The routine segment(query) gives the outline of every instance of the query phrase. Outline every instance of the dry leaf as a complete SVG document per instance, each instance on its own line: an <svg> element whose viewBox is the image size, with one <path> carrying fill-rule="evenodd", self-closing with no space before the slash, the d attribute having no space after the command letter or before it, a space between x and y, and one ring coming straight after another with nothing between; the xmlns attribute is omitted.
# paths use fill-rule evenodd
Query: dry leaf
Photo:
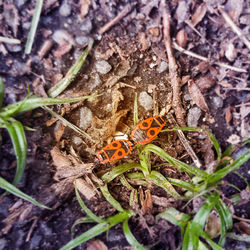
<svg viewBox="0 0 250 250"><path fill-rule="evenodd" d="M194 27L203 19L205 15L207 10L207 6L206 3L202 3L196 10L194 14L193 13L191 22Z"/></svg>
<svg viewBox="0 0 250 250"><path fill-rule="evenodd" d="M82 19L88 14L89 9L91 2L91 0L81 0L80 3L80 7L81 13L80 15Z"/></svg>
<svg viewBox="0 0 250 250"><path fill-rule="evenodd" d="M188 83L188 91L191 98L194 102L198 106L204 111L208 112L209 110L206 102L205 99L202 94L198 86L193 80L189 80Z"/></svg>
<svg viewBox="0 0 250 250"><path fill-rule="evenodd" d="M96 194L95 188L94 190L92 186L91 188L91 185L86 182L83 178L78 178L75 180L75 184L80 193L87 199L90 200L94 198Z"/></svg>
<svg viewBox="0 0 250 250"><path fill-rule="evenodd" d="M227 124L229 124L232 119L231 106L229 106L226 108L225 115L225 119Z"/></svg>
<svg viewBox="0 0 250 250"><path fill-rule="evenodd" d="M142 189L141 187L139 190L139 196L143 214L151 214L152 210L152 197L150 191L151 190L146 190L145 193L145 197Z"/></svg>
<svg viewBox="0 0 250 250"><path fill-rule="evenodd" d="M212 78L214 77L208 76L204 76L206 77L201 77L195 81L197 82L196 83L201 91L202 92L204 92L213 86L214 86L215 82L216 81Z"/></svg>
<svg viewBox="0 0 250 250"><path fill-rule="evenodd" d="M152 195L152 202L157 205L160 206L165 207L163 208L173 207L173 202L176 201L175 199L171 197L169 198L163 197L159 197L155 195Z"/></svg>
<svg viewBox="0 0 250 250"><path fill-rule="evenodd" d="M16 203L20 204L20 202L18 201L11 207L9 211L10 213L7 218L5 218L2 222L6 224L4 228L1 231L2 234L8 234L14 224L18 222L26 220L31 213L33 208L34 208L34 205L28 202L24 202L19 208Z"/></svg>
<svg viewBox="0 0 250 250"><path fill-rule="evenodd" d="M234 224L234 225L237 229L239 231L244 234L250 235L250 224L246 222L242 221L240 222Z"/></svg>
<svg viewBox="0 0 250 250"><path fill-rule="evenodd" d="M100 240L92 240L88 242L87 245L86 250L108 250L107 246Z"/></svg>
<svg viewBox="0 0 250 250"><path fill-rule="evenodd" d="M213 212L212 211L209 215L205 228L205 232L212 238L214 238L220 235L221 226L220 222L220 218Z"/></svg>
<svg viewBox="0 0 250 250"><path fill-rule="evenodd" d="M61 121L58 121L56 124L55 128L54 129L54 133L56 141L57 142L59 142L64 132L65 128L65 127Z"/></svg>

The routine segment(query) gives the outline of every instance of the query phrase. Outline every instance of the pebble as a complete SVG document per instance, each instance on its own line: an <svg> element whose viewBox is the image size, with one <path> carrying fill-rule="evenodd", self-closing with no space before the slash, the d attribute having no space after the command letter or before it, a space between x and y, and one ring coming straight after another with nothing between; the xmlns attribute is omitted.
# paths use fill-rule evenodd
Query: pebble
<svg viewBox="0 0 250 250"><path fill-rule="evenodd" d="M158 66L156 70L157 70L158 73L161 73L167 70L168 66L168 63L164 61L161 61L160 65Z"/></svg>
<svg viewBox="0 0 250 250"><path fill-rule="evenodd" d="M92 21L91 23L90 19L87 18L83 20L80 27L80 30L87 33L91 33L90 32L92 29Z"/></svg>
<svg viewBox="0 0 250 250"><path fill-rule="evenodd" d="M189 127L197 127L199 118L200 118L201 114L201 109L197 107L192 107L194 108L189 109L187 119L187 123Z"/></svg>
<svg viewBox="0 0 250 250"><path fill-rule="evenodd" d="M112 68L112 67L108 62L104 60L99 60L101 61L97 61L95 65L97 72L98 72L104 75L105 74L107 74Z"/></svg>
<svg viewBox="0 0 250 250"><path fill-rule="evenodd" d="M143 91L145 92L141 92L139 96L139 103L143 108L144 106L144 109L148 111L152 109L153 107L153 100L151 96L146 93L148 92Z"/></svg>
<svg viewBox="0 0 250 250"><path fill-rule="evenodd" d="M213 98L212 96L212 102L214 110L215 109L222 108L223 106L223 99L222 98L218 96L214 96Z"/></svg>
<svg viewBox="0 0 250 250"><path fill-rule="evenodd" d="M75 136L74 138L73 136L73 143L77 146L81 145L83 142L83 140L79 137Z"/></svg>
<svg viewBox="0 0 250 250"><path fill-rule="evenodd" d="M22 28L28 30L29 30L31 26L31 22L23 22L22 24Z"/></svg>
<svg viewBox="0 0 250 250"><path fill-rule="evenodd" d="M71 13L71 6L69 4L65 3L63 3L60 8L59 10L59 14L62 16L66 17L70 15Z"/></svg>
<svg viewBox="0 0 250 250"><path fill-rule="evenodd" d="M94 88L98 87L102 82L100 78L99 74L95 74L93 78L90 82L90 86L89 87L91 92L92 92Z"/></svg>
<svg viewBox="0 0 250 250"><path fill-rule="evenodd" d="M24 5L27 1L28 0L15 0L15 3L17 6L19 8ZM0 0L0 2L1 2L1 1ZM1 4L0 3L0 5L1 5Z"/></svg>
<svg viewBox="0 0 250 250"><path fill-rule="evenodd" d="M88 45L89 42L91 38L87 36L77 36L75 39L76 43L81 46L83 47L87 45Z"/></svg>
<svg viewBox="0 0 250 250"><path fill-rule="evenodd" d="M89 127L91 126L93 115L92 117L92 112L89 108L85 107L84 107L80 109L80 125L79 125L81 129L85 130Z"/></svg>
<svg viewBox="0 0 250 250"><path fill-rule="evenodd" d="M68 31L64 30L57 30L53 33L52 38L53 40L60 45L64 45L66 40L70 44L74 45L75 43L74 39L70 33Z"/></svg>
<svg viewBox="0 0 250 250"><path fill-rule="evenodd" d="M19 52L23 49L22 48L20 45L14 44L6 44L6 46L9 52L15 52L13 53Z"/></svg>

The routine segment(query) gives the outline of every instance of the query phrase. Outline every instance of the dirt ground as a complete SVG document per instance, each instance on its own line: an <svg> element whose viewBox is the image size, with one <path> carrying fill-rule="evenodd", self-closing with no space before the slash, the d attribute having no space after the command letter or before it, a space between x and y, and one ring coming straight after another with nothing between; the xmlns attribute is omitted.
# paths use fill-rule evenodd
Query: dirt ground
<svg viewBox="0 0 250 250"><path fill-rule="evenodd" d="M172 113L181 126L201 127L212 131L218 140L223 151L229 144L236 144L248 138L250 134L249 55L250 3L245 0L185 0L166 1L168 13L163 11L164 1L157 0L145 1L68 0L63 1L51 0L45 1L31 53L27 56L24 51L36 1L18 0L0 1L0 36L15 38L20 40L21 44L11 44L0 41L0 74L6 86L5 105L21 100L26 96L28 83L33 93L45 97L48 90L64 76L90 41L94 39L94 45L81 70L71 85L60 97L77 97L95 93L103 95L77 104L58 106L53 109L91 135L92 140L88 140L52 118L48 113L41 109L29 112L19 119L25 126L32 127L35 131L26 131L28 146L27 167L18 188L42 203L53 208L52 211L42 210L9 194L0 199L0 212L1 228L0 249L58 249L71 240L71 228L75 221L84 216L78 203L73 188L73 179L83 177L87 183L85 174L94 173L97 178L116 165L116 162L104 165L95 163L95 153L121 134L130 135L133 127L133 116L135 93L138 97L138 112L140 120L156 115ZM153 207L142 219L140 215L133 217L130 221L131 230L140 243L153 249L177 249L181 242L180 229L163 220L156 223L154 216L168 207L174 207L183 212L193 211L193 202L184 208L185 202L175 200L161 190L154 188L150 191L153 198ZM122 232L122 227L118 225L110 230L107 238L105 234L96 237L94 241L82 244L78 249L105 249L104 243L108 249L131 249ZM8 134L3 129L0 156L0 175L11 182L15 172L16 160ZM188 133L186 136L203 165L203 169L210 169L214 156L214 152L210 143L198 133ZM82 195L87 206L98 215L107 217L115 214L115 209L101 196L100 191L92 187ZM156 143L171 155L185 162L192 162L175 133L161 133ZM229 197L240 191L249 191L245 179L249 184L250 178L249 162L240 167L238 171L244 179L233 173L227 176L225 181L233 185L222 187L224 197ZM129 191L120 185L118 181L113 181L109 188L113 196L121 203L124 208L128 208ZM250 222L249 198L234 207L234 221L236 225L243 218ZM179 89L174 89L171 71L172 65L166 52L167 40L171 40L174 57L176 61ZM242 242L227 238L225 249L246 249L250 243ZM75 236L91 228L91 224L76 225ZM135 149L130 155L121 160L121 162L138 161ZM162 170L175 177L184 177L170 167ZM170 37L166 35L166 19L170 20ZM59 158L68 163L67 169L58 163ZM234 227L233 231L239 233L248 233L239 227ZM245 151L242 147L234 156L239 156ZM156 163L162 163L161 158L151 158ZM167 127L175 127L168 120Z"/></svg>

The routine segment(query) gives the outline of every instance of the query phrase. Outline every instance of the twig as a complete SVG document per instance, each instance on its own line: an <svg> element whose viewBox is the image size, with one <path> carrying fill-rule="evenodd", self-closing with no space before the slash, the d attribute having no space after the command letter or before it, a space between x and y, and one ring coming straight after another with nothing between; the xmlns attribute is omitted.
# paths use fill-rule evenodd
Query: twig
<svg viewBox="0 0 250 250"><path fill-rule="evenodd" d="M164 0L161 1L160 9L162 10L163 22L163 31L165 47L167 52L169 65L169 74L172 88L173 92L172 106L175 112L177 123L181 126L185 126L185 121L184 119L185 111L182 106L181 101L181 79L178 74L178 67L176 63L175 56L174 58L172 47L170 33L170 18L171 18L169 10L167 5L166 5Z"/></svg>
<svg viewBox="0 0 250 250"><path fill-rule="evenodd" d="M124 17L133 9L134 5L130 4L129 4L127 5L126 5L120 13L113 19L98 30L98 32L100 35L107 31L108 30L113 26L116 24Z"/></svg>
<svg viewBox="0 0 250 250"><path fill-rule="evenodd" d="M184 147L192 159L197 168L201 168L202 165L199 159L186 138L182 130L177 130L178 136ZM171 113L167 113L166 116L170 123L171 123L176 127L178 127L178 125Z"/></svg>
<svg viewBox="0 0 250 250"><path fill-rule="evenodd" d="M235 24L228 14L225 12L223 7L221 6L218 7L218 8L222 15L225 20L232 29L239 37L245 44L248 48L250 51L250 41L248 41L247 37L245 35L239 27L235 25Z"/></svg>
<svg viewBox="0 0 250 250"><path fill-rule="evenodd" d="M204 61L209 62L209 59L205 57L199 55L191 51L184 49L177 44L176 42L173 42L173 48L189 56L191 56L200 60ZM214 62L214 64L215 64L222 67L238 72L246 73L248 72L244 69L243 69L228 65L228 64L220 62Z"/></svg>
<svg viewBox="0 0 250 250"><path fill-rule="evenodd" d="M11 44L19 44L22 42L18 39L11 38L0 36L0 42Z"/></svg>
<svg viewBox="0 0 250 250"><path fill-rule="evenodd" d="M33 232L36 225L38 221L38 217L34 217L34 220L31 226L27 236L26 238L26 242L29 242L31 237L31 235Z"/></svg>

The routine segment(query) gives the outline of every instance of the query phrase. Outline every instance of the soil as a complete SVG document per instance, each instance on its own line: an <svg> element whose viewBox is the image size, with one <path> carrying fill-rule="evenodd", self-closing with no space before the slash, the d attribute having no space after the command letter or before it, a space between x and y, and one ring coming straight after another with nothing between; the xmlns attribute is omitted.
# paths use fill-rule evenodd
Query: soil
<svg viewBox="0 0 250 250"><path fill-rule="evenodd" d="M0 43L0 74L6 86L4 105L11 104L24 98L27 94L27 82L33 93L45 97L48 90L63 77L74 63L91 39L94 39L94 46L77 76L70 86L60 97L74 97L88 95L95 93L103 95L77 104L56 106L53 110L63 114L66 119L85 130L91 136L92 141L80 136L70 128L62 126L59 121L53 121L50 115L42 109L37 109L18 118L25 126L32 127L35 131L26 131L28 146L27 167L18 188L42 203L53 208L50 212L36 207L10 194L2 197L0 203L1 236L0 249L59 249L72 239L71 228L76 220L85 216L78 203L73 188L73 180L80 177L90 186L103 174L118 164L117 162L104 165L95 163L95 153L118 136L118 132L129 136L133 128L133 116L135 93L138 93L138 112L139 121L155 115L170 113L177 117L176 111L172 102L173 88L169 74L171 66L166 52L162 4L159 0L141 1L72 1L45 1L31 53L27 55L24 50L36 1L16 1L0 2L0 36L15 38L21 40L21 44ZM242 36L238 36L231 25L226 22L222 15L225 11L249 41L249 2L245 0L200 1L196 0L183 1L173 0L169 5L172 41L183 48L185 52L175 49L173 53L177 63L181 86L180 96L186 125L210 129L218 140L223 152L229 144L236 144L248 138L250 133L249 82L249 48ZM191 202L187 207L184 202L173 199L162 189L152 186L149 193L153 198L153 207L145 212L140 206L138 214L129 220L129 224L132 232L140 243L153 249L177 249L181 243L181 234L179 228L163 220L157 223L154 216L168 207L174 207L183 212L193 212L194 206ZM123 234L121 225L117 225L109 231L107 238L105 233L97 237L92 241L82 244L78 249L106 249L129 249L130 247ZM225 199L230 198L236 193L249 192L246 182L250 181L249 161L237 170L238 174L232 173L225 178L225 184L221 188ZM9 136L5 130L1 130L2 138L0 157L0 172L2 177L11 182L15 173L16 161ZM161 133L154 142L171 155L188 163L193 163L175 132ZM187 138L202 163L203 169L209 170L214 158L214 152L208 140L199 133L186 133ZM100 194L100 190L86 187L86 193L82 197L89 208L98 215L106 217L116 214L115 210ZM119 180L115 180L108 186L111 193L127 210L130 190L120 184ZM233 206L235 224L240 222L242 218L250 220L249 198ZM250 247L250 243L227 238L225 249L245 249ZM170 166L157 167L162 174L170 177L184 179L184 175ZM75 227L75 236L90 229L93 224L80 224ZM66 168L62 168L57 161L60 157L69 162L68 169L72 174L67 178ZM135 149L131 154L119 162L138 162ZM246 145L234 153L235 159L245 152ZM164 162L158 157L152 156L153 165ZM235 226L232 231L238 234L248 233ZM203 57L202 61L193 55L186 55L187 50ZM142 185L141 192L146 194L149 189ZM109 27L104 25L112 20L115 22ZM175 127L168 119L167 127ZM139 188L137 183L130 184Z"/></svg>

